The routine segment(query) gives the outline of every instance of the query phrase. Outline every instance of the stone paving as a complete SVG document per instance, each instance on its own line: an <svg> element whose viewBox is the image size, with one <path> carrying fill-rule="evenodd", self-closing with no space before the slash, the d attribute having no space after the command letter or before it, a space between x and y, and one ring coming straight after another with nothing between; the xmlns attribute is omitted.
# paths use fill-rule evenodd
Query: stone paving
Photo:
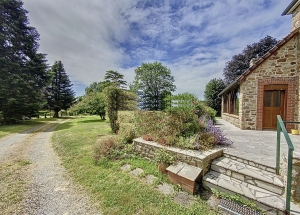
<svg viewBox="0 0 300 215"><path fill-rule="evenodd" d="M226 136L233 141L233 145L230 147L225 147L224 152L233 155L257 162L270 167L275 167L276 163L276 155L277 135L277 131L268 131L246 130L242 130L229 123L224 120L219 118L216 126L220 128ZM300 157L300 135L295 135L289 134L295 149L294 152L294 156ZM281 153L287 154L288 150L287 144L284 137L283 133L281 133Z"/></svg>
<svg viewBox="0 0 300 215"><path fill-rule="evenodd" d="M217 125L229 139L233 141L233 146L223 146L224 152L224 156L212 162L212 170L203 177L203 185L207 187L220 189L220 188L227 192L236 193L258 201L264 206L268 206L272 208L276 207L280 210L284 210L285 206L285 197L280 195L284 192L282 179L274 174L274 171L276 163L276 155L277 135L277 131L266 131L242 130L236 127L222 119L217 119ZM300 157L300 136L289 134L295 149L294 152L294 157ZM281 134L281 153L287 154L288 150L287 144L282 132ZM298 206L292 203L291 204L291 214L300 214L300 210Z"/></svg>
<svg viewBox="0 0 300 215"><path fill-rule="evenodd" d="M231 191L232 193L236 193L251 199L254 199L265 205L270 206L268 207L273 208L275 206L280 210L285 210L285 202L284 198L279 195L258 187L237 179L228 176L214 171L211 171L203 177L203 185L207 187L213 188L225 191ZM264 208L262 205L261 208L268 210L270 209L268 208Z"/></svg>
<svg viewBox="0 0 300 215"><path fill-rule="evenodd" d="M248 165L233 160L225 157L221 157L213 161L211 169L215 171L240 180L256 186L261 188L266 189L278 194L282 195L284 192L284 185L282 179L273 173Z"/></svg>

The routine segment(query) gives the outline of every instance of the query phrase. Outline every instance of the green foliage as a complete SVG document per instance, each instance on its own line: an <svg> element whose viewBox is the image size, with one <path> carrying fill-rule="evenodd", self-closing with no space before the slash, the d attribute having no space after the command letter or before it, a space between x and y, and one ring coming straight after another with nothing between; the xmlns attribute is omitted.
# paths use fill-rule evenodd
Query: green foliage
<svg viewBox="0 0 300 215"><path fill-rule="evenodd" d="M111 85L111 83L107 81L102 81L104 82L93 82L92 84L85 88L85 93L88 94L91 92L103 92L103 90L107 87Z"/></svg>
<svg viewBox="0 0 300 215"><path fill-rule="evenodd" d="M135 69L135 76L133 84L129 88L140 96L140 101L139 105L141 109L146 110L165 110L164 98L168 95L175 91L176 87L173 83L175 78L171 75L171 71L160 63L158 61L153 63L144 63L139 67Z"/></svg>
<svg viewBox="0 0 300 215"><path fill-rule="evenodd" d="M43 94L43 90L48 84L50 76L47 71L47 67L45 55L37 52L39 45L38 43L39 37L37 30L33 27L29 26L29 22L27 16L27 12L23 6L23 2L18 0L2 0L0 3L0 44L1 42L0 52L0 120L2 124L10 124L22 119L23 115L27 116L28 115L35 114L42 108L45 103L45 99Z"/></svg>
<svg viewBox="0 0 300 215"><path fill-rule="evenodd" d="M225 82L228 84L232 82L249 68L251 59L261 57L266 53L279 42L279 41L274 38L270 36L266 36L266 37L262 39L258 42L251 45L247 45L247 47L243 50L241 54L235 55L233 56L231 60L227 62L225 67L223 70L223 75L225 79Z"/></svg>
<svg viewBox="0 0 300 215"><path fill-rule="evenodd" d="M77 114L82 114L87 113L99 115L102 120L105 120L105 102L106 102L105 98L105 94L100 92L96 92L90 91L89 93L77 100L77 102L70 108L70 112L73 112Z"/></svg>
<svg viewBox="0 0 300 215"><path fill-rule="evenodd" d="M69 108L75 100L74 96L75 94L72 88L72 85L61 61L56 61L52 67L51 66L52 79L51 86L47 89L48 103L52 110L54 110L54 118L58 118L59 117L58 112L63 109L65 110Z"/></svg>
<svg viewBox="0 0 300 215"><path fill-rule="evenodd" d="M117 133L119 131L118 112L119 111L121 110L136 109L136 95L132 92L121 89L113 85L109 86L110 87L105 88L106 102L106 106L111 128L113 133Z"/></svg>
<svg viewBox="0 0 300 215"><path fill-rule="evenodd" d="M93 159L94 157L95 162L97 162L101 159L105 159L103 158L110 159L115 159L117 155L117 151L123 146L117 142L119 141L116 141L116 136L106 136L108 137L104 137L98 140L95 147L94 152Z"/></svg>
<svg viewBox="0 0 300 215"><path fill-rule="evenodd" d="M118 111L120 108L121 93L121 89L112 86L106 88L106 95L107 111L110 122L110 126L112 130L113 133L115 133L119 130L118 115Z"/></svg>
<svg viewBox="0 0 300 215"><path fill-rule="evenodd" d="M158 164L173 165L171 164L175 163L176 159L166 148L161 148L163 149L159 149L155 151L154 157L154 161Z"/></svg>
<svg viewBox="0 0 300 215"><path fill-rule="evenodd" d="M217 144L220 144L218 140L222 137L224 139L220 132L215 129L212 129L213 125L210 125L210 131L207 130L207 125L202 123L200 120L201 117L211 119L212 124L215 119L216 111L209 107L203 102L198 100L194 95L186 93L173 96L169 96L165 99L167 106L166 112L158 111L136 111L134 115L134 125L136 133L136 136L142 136L144 140L155 141L163 145L173 145L178 147L198 150L209 149L213 147Z"/></svg>
<svg viewBox="0 0 300 215"><path fill-rule="evenodd" d="M206 87L204 93L205 101L206 105L210 107L215 110L216 110L216 114L217 116L221 116L221 110L222 100L221 96L218 96L218 95L226 86L223 80L221 79L211 79L206 85Z"/></svg>
<svg viewBox="0 0 300 215"><path fill-rule="evenodd" d="M124 75L119 73L119 72L111 70L107 70L104 78L106 82L111 83L112 83L119 88L123 88L127 86L127 82L123 80L124 76Z"/></svg>
<svg viewBox="0 0 300 215"><path fill-rule="evenodd" d="M134 126L136 130L136 136L142 136L147 134L155 141L160 143L164 145L173 145L175 142L177 136L181 133L182 129L182 122L176 116L169 114L165 112L157 111L134 111Z"/></svg>

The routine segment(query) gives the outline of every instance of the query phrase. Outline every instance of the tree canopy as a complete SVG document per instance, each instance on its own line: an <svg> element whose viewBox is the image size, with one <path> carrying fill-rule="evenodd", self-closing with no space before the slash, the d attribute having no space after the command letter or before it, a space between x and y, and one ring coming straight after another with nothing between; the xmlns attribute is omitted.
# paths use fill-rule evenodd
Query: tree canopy
<svg viewBox="0 0 300 215"><path fill-rule="evenodd" d="M52 80L51 85L48 89L48 102L50 106L54 111L54 118L55 118L59 117L58 112L63 109L65 110L69 108L72 104L75 99L74 96L75 94L72 88L72 85L61 61L56 61L52 67L51 66Z"/></svg>
<svg viewBox="0 0 300 215"><path fill-rule="evenodd" d="M223 70L223 75L225 79L225 82L228 84L232 82L249 68L251 59L261 57L266 53L273 47L278 43L278 40L270 36L266 36L266 37L262 39L258 42L251 45L247 45L247 47L239 54L233 56L231 60L227 62L224 69Z"/></svg>
<svg viewBox="0 0 300 215"><path fill-rule="evenodd" d="M123 79L124 75L112 70L107 70L104 79L104 81L94 82L85 89L85 95L80 98L72 108L72 111L79 113L86 113L95 114L99 115L101 119L105 119L106 110L108 110L108 115L111 122L117 120L117 116L115 116L119 110L123 110L134 109L136 97L131 92L121 89L128 84Z"/></svg>
<svg viewBox="0 0 300 215"><path fill-rule="evenodd" d="M121 88L123 88L127 86L127 82L124 80L122 79L124 79L124 75L116 71L111 70L107 70L104 79L106 82L113 83L118 87Z"/></svg>
<svg viewBox="0 0 300 215"><path fill-rule="evenodd" d="M171 70L164 66L159 62L155 62L153 63L144 63L139 67L135 69L135 77L133 83L130 87L130 89L137 93L141 99L139 105L141 109L148 110L163 110L165 107L164 102L164 98L168 95L175 91L176 87L173 83L174 83L174 78L171 74Z"/></svg>
<svg viewBox="0 0 300 215"><path fill-rule="evenodd" d="M29 26L29 22L27 16L27 12L23 7L23 2L18 0L2 0L0 3L0 41L1 45L0 50L0 109L1 113L0 118L4 123L11 122L22 118L23 115L27 116L32 114L36 114L38 110L42 107L45 100L43 92L46 86L48 85L50 78L47 68L45 55L37 52L39 45L38 43L39 37L37 30L33 27Z"/></svg>
<svg viewBox="0 0 300 215"><path fill-rule="evenodd" d="M226 86L223 80L221 79L211 79L206 85L204 93L205 101L206 105L212 108L217 111L217 116L221 116L221 112L222 98L219 96L218 95Z"/></svg>

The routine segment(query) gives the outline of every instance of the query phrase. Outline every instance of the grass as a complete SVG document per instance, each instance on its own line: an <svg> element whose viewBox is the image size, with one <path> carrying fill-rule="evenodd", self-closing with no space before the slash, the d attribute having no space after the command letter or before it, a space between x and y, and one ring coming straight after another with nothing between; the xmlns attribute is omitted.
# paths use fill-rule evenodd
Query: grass
<svg viewBox="0 0 300 215"><path fill-rule="evenodd" d="M121 171L120 167L126 163L130 164L132 168L140 167L145 171L144 175L148 174L152 174L159 177L159 181L166 181L166 177L161 175L157 172L157 168L155 164L137 156L133 158L129 159L113 161L103 160L96 165L92 158L92 155L96 140L110 133L109 124L104 121L100 121L95 117L90 117L78 118L70 120L68 125L62 124L58 126L58 130L54 133L53 138L54 146L57 152L60 156L63 164L73 176L75 180L84 187L90 194L95 202L99 202L102 213L111 215L118 214L187 214L206 214L204 215L216 214L216 212L208 208L205 201L199 200L188 208L174 202L171 198L160 193L151 186L145 184L138 178L132 176L126 172ZM64 126L70 126L66 130ZM85 122L90 121L90 123Z"/></svg>
<svg viewBox="0 0 300 215"><path fill-rule="evenodd" d="M45 123L49 121L54 121L58 119L52 118L38 118L40 119L35 118L37 119L25 120L22 124L10 125L0 125L0 138L4 137L8 135L21 132L31 128L37 125L39 125Z"/></svg>
<svg viewBox="0 0 300 215"><path fill-rule="evenodd" d="M11 160L1 164L0 169L0 208L1 214L13 214L18 213L20 210L21 212L20 203L22 201L25 188L25 183L23 175L23 171L28 167L25 167L31 163L26 160Z"/></svg>

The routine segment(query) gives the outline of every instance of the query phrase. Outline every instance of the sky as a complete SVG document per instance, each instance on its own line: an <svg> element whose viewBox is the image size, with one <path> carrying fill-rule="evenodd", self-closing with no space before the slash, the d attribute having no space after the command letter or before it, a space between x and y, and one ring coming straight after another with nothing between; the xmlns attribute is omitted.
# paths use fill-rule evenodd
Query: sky
<svg viewBox="0 0 300 215"><path fill-rule="evenodd" d="M115 70L124 75L124 78L129 84L133 82L135 74L134 70L143 63L161 62L165 66L170 69L175 80L176 90L175 94L188 92L194 94L202 101L206 84L213 78L223 78L223 69L232 56L241 53L246 46L257 42L268 35L282 40L291 30L291 16L280 16L292 0L200 0L83 0L23 0L25 9L28 10L29 25L36 28L40 35L39 52L47 54L47 59L50 66L56 61L61 60L72 83L77 96L84 95L84 89L92 83L103 81L106 71Z"/></svg>

